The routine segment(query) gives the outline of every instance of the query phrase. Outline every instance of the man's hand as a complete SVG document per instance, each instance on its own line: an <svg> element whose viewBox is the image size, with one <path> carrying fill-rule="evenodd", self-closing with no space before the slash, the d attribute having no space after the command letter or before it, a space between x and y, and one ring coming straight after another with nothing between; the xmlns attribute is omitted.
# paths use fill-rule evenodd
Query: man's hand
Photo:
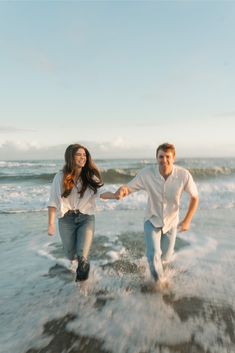
<svg viewBox="0 0 235 353"><path fill-rule="evenodd" d="M189 230L190 228L190 222L183 221L179 223L177 227L178 232L185 232Z"/></svg>
<svg viewBox="0 0 235 353"><path fill-rule="evenodd" d="M53 224L49 224L48 227L48 234L49 236L53 236L55 233L55 225Z"/></svg>
<svg viewBox="0 0 235 353"><path fill-rule="evenodd" d="M129 193L128 187L123 185L123 186L120 187L115 193L115 195L118 200L122 199L128 195Z"/></svg>
<svg viewBox="0 0 235 353"><path fill-rule="evenodd" d="M187 213L183 220L179 223L177 228L178 232L184 232L189 230L192 218L193 218L194 213L195 213L198 206L198 196L194 196L196 197L191 197L190 202Z"/></svg>

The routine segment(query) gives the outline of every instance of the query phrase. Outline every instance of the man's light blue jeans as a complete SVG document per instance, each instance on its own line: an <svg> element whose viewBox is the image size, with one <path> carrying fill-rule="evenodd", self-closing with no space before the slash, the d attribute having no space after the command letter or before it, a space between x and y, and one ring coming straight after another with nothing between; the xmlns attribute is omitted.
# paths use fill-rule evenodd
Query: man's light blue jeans
<svg viewBox="0 0 235 353"><path fill-rule="evenodd" d="M76 258L81 258L82 256L86 259L88 259L89 254L91 246L93 240L95 225L95 216L79 213L77 214L65 214L63 218L59 218L58 223L59 227L59 231L62 242L65 255L68 259L72 260Z"/></svg>
<svg viewBox="0 0 235 353"><path fill-rule="evenodd" d="M150 221L146 221L144 224L145 239L146 247L146 254L151 274L156 281L161 278L163 274L162 260L168 261L171 257L173 255L176 237L176 233L177 231L176 227L173 228L163 235L162 228L158 228L154 227Z"/></svg>

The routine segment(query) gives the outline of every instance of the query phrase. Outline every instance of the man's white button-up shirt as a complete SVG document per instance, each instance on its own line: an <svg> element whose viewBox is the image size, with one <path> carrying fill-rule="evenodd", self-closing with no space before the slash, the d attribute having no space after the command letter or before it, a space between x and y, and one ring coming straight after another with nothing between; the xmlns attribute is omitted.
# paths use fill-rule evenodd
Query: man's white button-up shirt
<svg viewBox="0 0 235 353"><path fill-rule="evenodd" d="M173 170L166 180L160 175L157 163L156 165L148 166L141 170L127 185L130 192L134 192L140 190L145 190L148 195L147 207L145 215L145 220L149 220L155 227L162 227L163 233L165 233L173 227L176 227L179 221L179 209L181 196L184 191L192 197L196 197L198 194L197 188L189 171L181 167L174 165Z"/></svg>

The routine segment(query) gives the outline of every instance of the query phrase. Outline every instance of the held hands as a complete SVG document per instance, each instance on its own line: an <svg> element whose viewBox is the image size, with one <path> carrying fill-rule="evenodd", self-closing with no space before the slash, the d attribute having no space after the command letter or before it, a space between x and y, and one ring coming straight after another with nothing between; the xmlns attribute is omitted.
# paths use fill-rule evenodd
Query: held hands
<svg viewBox="0 0 235 353"><path fill-rule="evenodd" d="M127 196L129 193L128 187L124 185L120 187L115 193L115 198L118 200L120 200Z"/></svg>

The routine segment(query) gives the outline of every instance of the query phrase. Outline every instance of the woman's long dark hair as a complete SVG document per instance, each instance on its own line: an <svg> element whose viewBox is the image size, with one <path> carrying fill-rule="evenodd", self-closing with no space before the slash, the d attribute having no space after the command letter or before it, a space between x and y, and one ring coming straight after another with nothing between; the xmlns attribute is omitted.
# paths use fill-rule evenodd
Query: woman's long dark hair
<svg viewBox="0 0 235 353"><path fill-rule="evenodd" d="M82 183L82 187L80 191L79 190L80 197L83 197L85 190L89 187L97 194L97 189L103 186L102 178L98 169L93 161L89 152L86 147L79 144L72 144L67 147L65 154L65 164L62 171L64 175L63 178L63 190L62 197L68 197L72 190L74 186L74 179L76 170L75 159L75 155L77 151L81 148L85 151L86 155L86 162L82 170L80 175Z"/></svg>

